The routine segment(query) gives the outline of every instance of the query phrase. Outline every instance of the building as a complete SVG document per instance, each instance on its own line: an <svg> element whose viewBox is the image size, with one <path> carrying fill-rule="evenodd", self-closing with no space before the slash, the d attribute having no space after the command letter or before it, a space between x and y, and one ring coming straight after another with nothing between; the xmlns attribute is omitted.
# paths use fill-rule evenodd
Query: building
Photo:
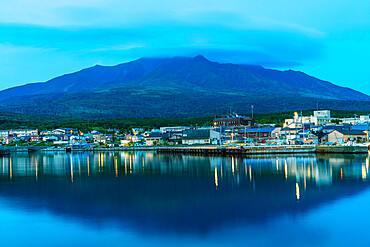
<svg viewBox="0 0 370 247"><path fill-rule="evenodd" d="M351 124L354 125L359 124L370 123L370 117L369 115L365 115L357 117L356 115L352 118L340 118L339 120L343 123Z"/></svg>
<svg viewBox="0 0 370 247"><path fill-rule="evenodd" d="M73 134L79 134L77 129L73 128L59 128L52 131L53 136L54 135L58 135Z"/></svg>
<svg viewBox="0 0 370 247"><path fill-rule="evenodd" d="M201 144L218 144L218 143L220 139L220 133L213 130L207 129L193 129L189 130L186 130L182 132L182 144L188 145Z"/></svg>
<svg viewBox="0 0 370 247"><path fill-rule="evenodd" d="M160 127L160 131L163 133L174 132L181 132L185 130L190 129L190 127L180 126L176 126L172 127Z"/></svg>
<svg viewBox="0 0 370 247"><path fill-rule="evenodd" d="M272 137L272 133L275 129L275 127L263 127L261 128L252 128L243 130L239 132L239 136L245 138L266 138L264 139Z"/></svg>
<svg viewBox="0 0 370 247"><path fill-rule="evenodd" d="M349 130L353 127L352 126L347 124L344 124L340 125L327 125L322 127L321 131L324 133L329 133L333 131L334 130Z"/></svg>
<svg viewBox="0 0 370 247"><path fill-rule="evenodd" d="M132 136L131 140L134 142L140 142L145 140L145 137L142 135L136 135Z"/></svg>
<svg viewBox="0 0 370 247"><path fill-rule="evenodd" d="M214 119L214 125L217 126L243 126L250 127L254 126L254 121L252 118L241 116L237 114L234 113L234 114L223 116Z"/></svg>
<svg viewBox="0 0 370 247"><path fill-rule="evenodd" d="M50 135L46 136L45 135L42 139L43 141L52 142L57 141L60 139L56 136Z"/></svg>
<svg viewBox="0 0 370 247"><path fill-rule="evenodd" d="M182 142L182 133L180 132L181 133L175 132L171 132L170 134L170 138L169 136L168 141L170 145L174 145L181 144Z"/></svg>
<svg viewBox="0 0 370 247"><path fill-rule="evenodd" d="M31 143L32 142L36 142L41 140L41 139L40 135L31 135L30 138Z"/></svg>
<svg viewBox="0 0 370 247"><path fill-rule="evenodd" d="M34 135L36 135L38 134L38 130L36 129L14 129L10 130L0 130L0 137L16 136L19 137Z"/></svg>
<svg viewBox="0 0 370 247"><path fill-rule="evenodd" d="M145 131L145 129L143 128L132 128L132 133L135 135L139 134Z"/></svg>
<svg viewBox="0 0 370 247"><path fill-rule="evenodd" d="M299 115L296 111L292 119L285 119L284 123L284 127L291 128L301 128L299 129L307 128L305 129L310 128L310 126L324 125L330 123L331 119L330 112L329 110L322 110L318 111L314 111L314 115L312 116L305 116Z"/></svg>
<svg viewBox="0 0 370 247"><path fill-rule="evenodd" d="M147 137L146 135L145 140L147 146L151 146L159 144L163 144L167 139L169 137L168 134L164 134L159 132L152 132L154 133L150 133Z"/></svg>
<svg viewBox="0 0 370 247"><path fill-rule="evenodd" d="M343 143L351 141L359 142L363 142L367 140L367 135L364 131L358 130L345 130L342 129L338 130L334 130L327 135L327 142L332 143Z"/></svg>
<svg viewBox="0 0 370 247"><path fill-rule="evenodd" d="M328 123L330 123L331 119L330 110L322 110L318 111L314 111L314 116L316 123L315 125L324 125Z"/></svg>

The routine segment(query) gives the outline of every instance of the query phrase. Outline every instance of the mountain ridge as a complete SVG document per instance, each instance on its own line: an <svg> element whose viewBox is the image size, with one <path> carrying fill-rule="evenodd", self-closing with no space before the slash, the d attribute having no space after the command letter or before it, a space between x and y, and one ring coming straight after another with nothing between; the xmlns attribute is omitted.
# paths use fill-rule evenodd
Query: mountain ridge
<svg viewBox="0 0 370 247"><path fill-rule="evenodd" d="M192 116L218 113L228 105L244 110L252 104L262 111L276 111L315 108L318 101L324 107L329 106L339 109L351 110L350 107L365 109L370 109L370 96L354 90L338 86L330 82L324 81L299 71L288 70L284 71L263 68L262 66L212 62L200 55L192 58L186 57L158 58L144 58L112 66L104 66L98 65L54 78L43 83L28 84L0 91L0 111L37 114L71 115L75 114L90 117L105 117L126 116L122 111L129 112L128 117L146 116ZM183 111L181 114L175 111Z"/></svg>

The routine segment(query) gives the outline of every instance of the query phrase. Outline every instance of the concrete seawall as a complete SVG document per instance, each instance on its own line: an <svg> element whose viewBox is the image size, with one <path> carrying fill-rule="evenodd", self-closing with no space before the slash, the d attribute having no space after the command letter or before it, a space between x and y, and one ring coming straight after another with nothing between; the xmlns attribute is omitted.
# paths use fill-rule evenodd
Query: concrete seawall
<svg viewBox="0 0 370 247"><path fill-rule="evenodd" d="M241 155L264 154L283 154L306 153L315 153L317 148L313 147L283 147L285 148L277 147L265 147L243 148L230 148L208 147L180 147L172 148L166 147L168 148L161 148L156 151L159 153L175 153L191 154L214 155Z"/></svg>
<svg viewBox="0 0 370 247"><path fill-rule="evenodd" d="M103 148L81 149L75 149L71 151L96 151L100 152L119 151L152 151L160 153L177 153L192 154L215 155L240 155L263 154L279 154L310 153L340 153L344 154L369 153L369 147L363 146L328 146L314 147L296 146L274 147L254 147L240 148L212 146L173 146L163 147L159 146L153 147L148 147L144 146L142 147L121 147ZM30 152L37 151L47 148L38 146L39 147L0 147L0 155L12 152Z"/></svg>
<svg viewBox="0 0 370 247"><path fill-rule="evenodd" d="M365 146L329 146L327 147L317 147L316 150L317 153L344 153L342 154L349 153L347 154L356 153L368 153L369 151L369 147Z"/></svg>

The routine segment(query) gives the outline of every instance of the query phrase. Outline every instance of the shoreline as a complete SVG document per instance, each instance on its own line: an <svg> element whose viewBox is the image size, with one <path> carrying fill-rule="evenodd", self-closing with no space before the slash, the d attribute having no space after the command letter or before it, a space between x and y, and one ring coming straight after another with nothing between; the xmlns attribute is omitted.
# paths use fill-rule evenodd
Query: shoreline
<svg viewBox="0 0 370 247"><path fill-rule="evenodd" d="M124 151L134 152L137 151L154 151L158 153L185 154L217 155L240 155L263 154L291 154L300 153L298 154L307 153L332 153L345 154L368 153L370 152L369 146L306 146L280 146L272 147L274 146L266 147L249 147L243 148L212 146L177 146L173 147L169 146L165 147L162 146L150 147L120 147L102 148L80 149L74 149L70 151L74 152L76 151L99 152ZM46 147L40 146L36 147L0 147L0 155L6 155L10 153L40 152L67 152L64 150L45 150Z"/></svg>

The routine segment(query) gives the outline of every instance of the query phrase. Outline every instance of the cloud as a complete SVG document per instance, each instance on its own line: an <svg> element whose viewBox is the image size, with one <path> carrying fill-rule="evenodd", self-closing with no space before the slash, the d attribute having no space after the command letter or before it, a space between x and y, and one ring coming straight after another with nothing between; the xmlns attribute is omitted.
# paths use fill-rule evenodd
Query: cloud
<svg viewBox="0 0 370 247"><path fill-rule="evenodd" d="M231 28L206 27L173 23L170 27L152 27L133 29L126 29L76 28L49 28L37 26L7 25L0 25L0 30L3 34L0 38L0 44L9 44L15 47L28 47L33 49L37 48L45 50L51 49L66 53L72 53L77 56L99 57L98 61L105 60L112 61L117 59L117 64L119 56L122 60L150 56L190 56L200 54L209 55L213 60L228 62L266 65L277 64L295 65L303 63L308 60L320 59L324 52L320 42L304 35L299 35L286 32L281 32L254 30L235 30Z"/></svg>
<svg viewBox="0 0 370 247"><path fill-rule="evenodd" d="M7 70L15 72L13 76L9 72L0 74L0 81L31 81L39 75L41 79L53 76L57 73L69 72L100 62L104 65L111 65L142 57L169 56L190 56L202 54L210 59L222 62L257 64L273 67L299 67L330 80L334 79L351 78L351 72L344 68L363 68L368 59L361 43L369 44L370 4L367 0L350 1L344 0L312 1L300 0L293 1L289 0L271 1L231 0L227 2L219 0L189 0L185 1L169 0L67 0L61 1L39 0L18 0L8 1L0 0L0 56L3 56L2 65L12 64L25 72L21 74L13 69ZM330 70L324 68L334 63L341 68L341 77L337 68ZM33 61L32 70L23 69L27 61ZM367 74L358 72L358 77L366 78ZM48 70L44 69L44 62L48 63ZM53 64L59 68L52 68Z"/></svg>

